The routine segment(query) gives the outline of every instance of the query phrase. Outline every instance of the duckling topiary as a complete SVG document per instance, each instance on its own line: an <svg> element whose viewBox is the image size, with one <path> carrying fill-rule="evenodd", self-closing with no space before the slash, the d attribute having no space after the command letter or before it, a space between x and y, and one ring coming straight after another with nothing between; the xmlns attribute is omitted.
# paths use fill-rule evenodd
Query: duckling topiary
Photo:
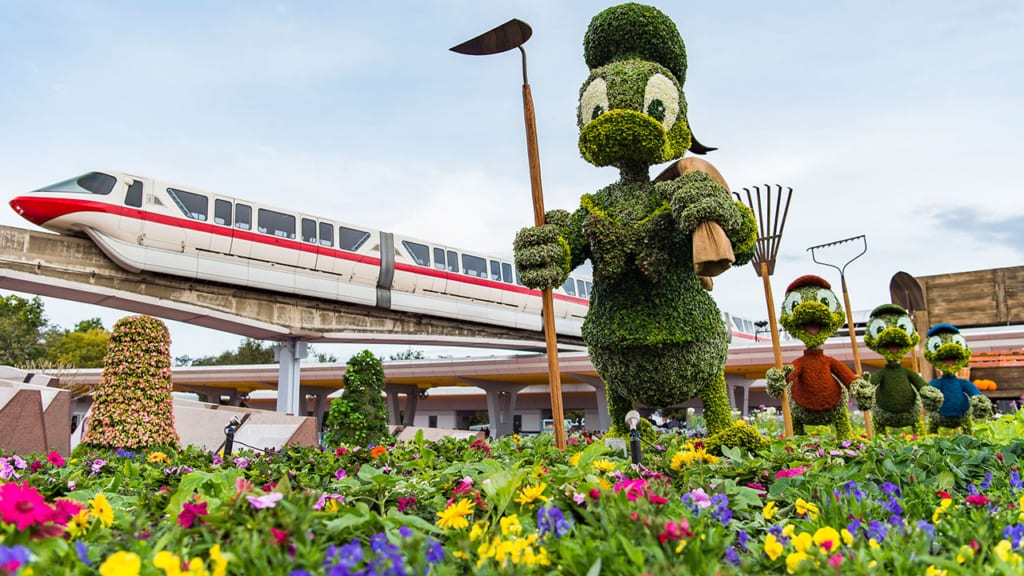
<svg viewBox="0 0 1024 576"><path fill-rule="evenodd" d="M941 323L933 326L928 330L925 348L925 359L936 369L941 372L941 376L931 381L929 385L939 390L944 398L939 409L929 412L928 433L935 433L941 428L961 428L964 434L972 434L973 419L984 419L990 417L993 412L991 402L971 381L957 377L956 373L968 365L971 357L971 352L964 337L960 333L959 328L947 323Z"/></svg>
<svg viewBox="0 0 1024 576"><path fill-rule="evenodd" d="M912 427L914 434L923 434L925 430L921 416L922 404L930 411L936 410L942 404L943 396L917 373L901 365L900 360L921 340L907 311L896 304L885 304L875 308L870 315L864 337L865 346L884 357L887 363L882 369L871 374L870 379L875 395L874 422L882 435L889 428Z"/></svg>
<svg viewBox="0 0 1024 576"><path fill-rule="evenodd" d="M614 434L621 429L624 415L638 402L653 408L675 405L695 397L702 398L709 434L727 429L732 423L724 376L728 339L720 312L695 272L694 235L704 222L718 225L736 265L745 263L753 257L756 234L752 211L734 200L711 164L698 162L679 169L680 177L652 183L648 171L653 164L681 158L688 149L701 153L707 150L692 138L683 88L686 72L686 51L673 20L654 7L631 3L608 8L594 17L584 37L584 55L591 72L581 89L577 117L580 128L579 147L582 157L596 166L616 166L621 180L581 199L581 206L572 214L560 209L547 212L545 226L521 230L514 243L516 263L525 285L538 289L562 285L569 271L589 259L593 265L593 288L582 332L592 360L606 387ZM722 271L708 269L703 276Z"/></svg>
<svg viewBox="0 0 1024 576"><path fill-rule="evenodd" d="M794 434L801 435L805 433L805 425L832 425L837 438L848 438L852 432L848 408L851 386L862 408L868 407L873 399L870 385L839 360L824 354L820 346L844 324L845 315L837 297L826 280L814 275L805 275L794 280L787 288L779 321L783 327L807 346L803 356L780 369L771 367L766 374L767 392L774 397L780 397L786 388L790 389L790 403Z"/></svg>

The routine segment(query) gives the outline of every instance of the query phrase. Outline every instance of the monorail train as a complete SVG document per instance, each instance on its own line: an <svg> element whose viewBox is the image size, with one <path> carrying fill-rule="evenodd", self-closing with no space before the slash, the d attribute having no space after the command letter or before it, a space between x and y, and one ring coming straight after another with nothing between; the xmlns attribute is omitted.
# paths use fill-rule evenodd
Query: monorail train
<svg viewBox="0 0 1024 576"><path fill-rule="evenodd" d="M194 188L115 171L95 171L45 187L10 200L11 207L30 222L60 234L87 236L117 265L134 272L146 271L461 320L540 331L541 292L522 286L512 260L443 245L393 233L206 192ZM575 273L553 294L556 332L579 337L592 283L590 278ZM754 340L728 314L722 315L734 338Z"/></svg>

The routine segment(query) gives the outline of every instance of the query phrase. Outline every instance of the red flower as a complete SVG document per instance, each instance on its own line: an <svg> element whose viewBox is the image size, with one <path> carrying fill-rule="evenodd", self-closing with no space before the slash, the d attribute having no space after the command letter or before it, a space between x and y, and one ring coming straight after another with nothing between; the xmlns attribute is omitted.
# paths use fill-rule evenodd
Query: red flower
<svg viewBox="0 0 1024 576"><path fill-rule="evenodd" d="M188 502L183 503L183 509L178 518L178 524L186 528L190 528L193 527L197 518L208 514L207 507L207 502L203 501L196 504L192 504Z"/></svg>
<svg viewBox="0 0 1024 576"><path fill-rule="evenodd" d="M1004 457L1002 453L998 453L997 452L996 457L1000 462L1004 461Z"/></svg>
<svg viewBox="0 0 1024 576"><path fill-rule="evenodd" d="M659 495L654 494L650 494L648 497L649 502L655 505L661 505L667 503L669 500Z"/></svg>
<svg viewBox="0 0 1024 576"><path fill-rule="evenodd" d="M47 456L47 461L54 466L59 467L63 467L66 463L64 458L59 453L55 451L50 451Z"/></svg>
<svg viewBox="0 0 1024 576"><path fill-rule="evenodd" d="M42 462L38 460L35 460L30 464L29 469L29 471L32 473L38 472L37 471L42 468Z"/></svg>
<svg viewBox="0 0 1024 576"><path fill-rule="evenodd" d="M593 500L599 500L600 498L600 490L597 488L591 488L589 492L589 497Z"/></svg>
<svg viewBox="0 0 1024 576"><path fill-rule="evenodd" d="M947 491L943 490L937 490L936 492L935 490L935 495L939 496L941 500L942 499L951 499L951 496Z"/></svg>
<svg viewBox="0 0 1024 576"><path fill-rule="evenodd" d="M966 503L974 506L979 507L987 505L991 500L983 495L979 494L973 494L966 497Z"/></svg>
<svg viewBox="0 0 1024 576"><path fill-rule="evenodd" d="M279 545L286 543L289 535L287 531L282 530L275 528L271 528L271 531L274 541Z"/></svg>

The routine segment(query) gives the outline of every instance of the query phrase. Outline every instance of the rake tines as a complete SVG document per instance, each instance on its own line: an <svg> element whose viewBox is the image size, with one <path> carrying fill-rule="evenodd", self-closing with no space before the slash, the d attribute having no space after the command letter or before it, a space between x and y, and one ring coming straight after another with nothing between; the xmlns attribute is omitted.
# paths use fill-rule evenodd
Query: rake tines
<svg viewBox="0 0 1024 576"><path fill-rule="evenodd" d="M773 196L772 186L766 183L764 198L760 186L753 186L754 193L748 188L742 188L746 193L748 206L755 213L758 227L755 256L751 262L757 274L761 276L762 262L766 263L769 276L773 274L777 255L787 215L793 188L789 187L784 195L781 185L776 185L776 191ZM737 199L742 201L738 193L733 192Z"/></svg>

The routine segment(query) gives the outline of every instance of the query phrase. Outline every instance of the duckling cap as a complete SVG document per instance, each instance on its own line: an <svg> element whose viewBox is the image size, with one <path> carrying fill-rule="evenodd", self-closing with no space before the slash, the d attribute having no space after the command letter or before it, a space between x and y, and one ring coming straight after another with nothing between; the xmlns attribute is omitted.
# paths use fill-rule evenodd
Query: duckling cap
<svg viewBox="0 0 1024 576"><path fill-rule="evenodd" d="M933 325L927 332L927 337L933 336L937 334L948 333L957 334L961 333L959 329L953 325L946 323L941 323Z"/></svg>
<svg viewBox="0 0 1024 576"><path fill-rule="evenodd" d="M592 70L613 62L633 58L655 62L670 70L682 86L685 82L687 66L686 50L680 34L674 22L656 7L634 3L627 3L607 8L592 19L584 36L584 55L587 66Z"/></svg>

